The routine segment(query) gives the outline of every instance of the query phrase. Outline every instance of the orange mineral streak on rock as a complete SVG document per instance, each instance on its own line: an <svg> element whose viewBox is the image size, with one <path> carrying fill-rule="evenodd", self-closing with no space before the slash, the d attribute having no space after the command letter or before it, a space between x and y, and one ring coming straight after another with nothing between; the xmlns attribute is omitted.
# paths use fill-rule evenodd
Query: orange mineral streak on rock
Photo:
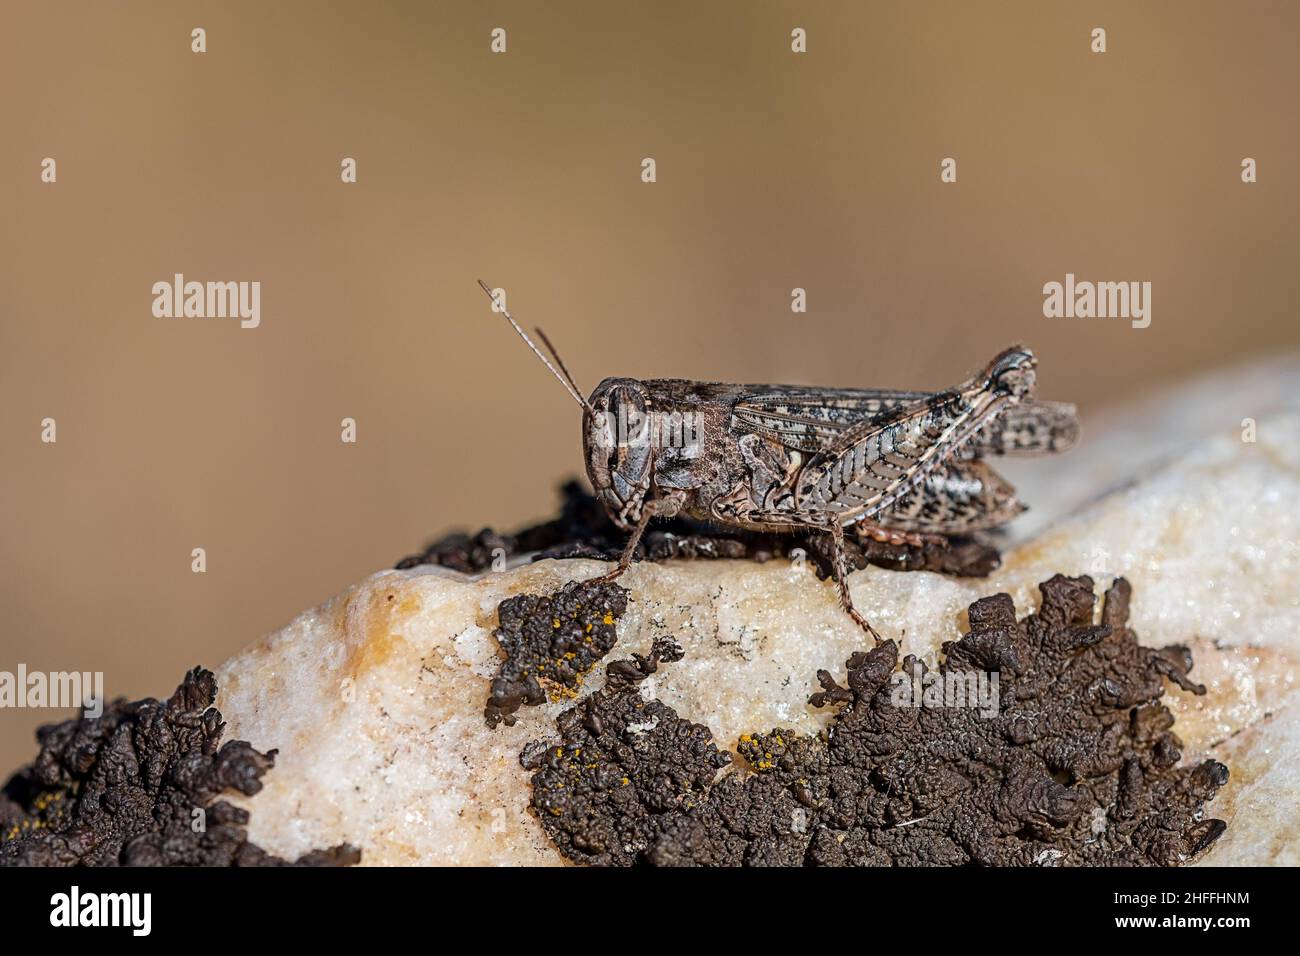
<svg viewBox="0 0 1300 956"><path fill-rule="evenodd" d="M370 586L353 591L348 597L344 614L344 642L347 649L346 671L355 679L381 667L407 644L403 632L407 623L421 610L422 604L418 594L403 582L378 580Z"/></svg>

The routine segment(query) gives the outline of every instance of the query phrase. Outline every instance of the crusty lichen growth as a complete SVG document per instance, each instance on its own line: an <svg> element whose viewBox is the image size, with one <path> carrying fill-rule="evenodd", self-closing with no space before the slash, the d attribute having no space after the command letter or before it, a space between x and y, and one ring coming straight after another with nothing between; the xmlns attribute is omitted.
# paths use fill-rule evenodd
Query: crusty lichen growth
<svg viewBox="0 0 1300 956"><path fill-rule="evenodd" d="M169 700L113 701L98 718L81 717L39 729L40 751L32 764L13 775L0 793L0 865L263 866L289 863L249 842L246 827L250 814L217 797L230 790L251 796L261 789L261 777L274 766L275 751L260 753L244 741L219 742L225 726L214 704L217 688L212 672L194 667ZM358 862L361 853L347 844L305 854L296 865L344 865Z"/></svg>
<svg viewBox="0 0 1300 956"><path fill-rule="evenodd" d="M636 684L682 651L670 641L658 640L651 655L608 665L609 684L557 718L558 739L529 745L520 760L533 771L531 804L555 845L572 861L595 864L794 865L1175 865L1201 852L1223 832L1224 822L1203 817L1203 807L1227 780L1227 768L1213 760L1183 768L1169 710L1159 703L1167 678L1193 694L1205 692L1186 677L1191 661L1186 648L1144 649L1127 626L1130 586L1121 579L1107 592L1099 624L1094 622L1093 581L1057 576L1041 585L1041 609L1018 622L1010 596L999 594L970 605L971 632L946 646L942 671L998 671L1001 685L995 716L970 707L898 706L892 698L899 651L892 641L849 658L845 687L822 671L813 704L839 707L827 733L813 736L782 729L741 736L737 750L748 766L738 769L705 727L682 718L668 705L642 698ZM923 666L909 656L903 671L921 678Z"/></svg>
<svg viewBox="0 0 1300 956"><path fill-rule="evenodd" d="M506 657L492 682L484 717L489 727L515 724L515 712L522 706L575 698L585 674L611 650L617 639L616 620L626 611L628 592L615 584L569 584L552 596L525 594L503 601L499 607L499 625L494 634Z"/></svg>
<svg viewBox="0 0 1300 956"><path fill-rule="evenodd" d="M501 604L496 638L506 658L492 682L484 717L489 727L514 724L519 707L576 698L585 674L611 650L616 640L615 623L626 607L627 592L612 583L592 592L601 615L574 606L575 583L552 598L524 595ZM486 527L474 535L449 534L396 564L399 569L431 564L471 573L485 571L503 556L531 555L533 559L578 557L616 559L628 536L611 521L601 504L575 481L563 485L561 514L555 519L505 535ZM646 532L637 550L637 560L702 559L747 559L761 562L799 552L808 557L816 574L823 579L832 574L833 557L826 535L814 531L779 534L717 528L679 517L658 523ZM894 544L867 539L846 542L846 556L853 569L873 564L899 571L927 570L963 576L985 576L1000 564L997 550L985 541L954 537L944 543Z"/></svg>

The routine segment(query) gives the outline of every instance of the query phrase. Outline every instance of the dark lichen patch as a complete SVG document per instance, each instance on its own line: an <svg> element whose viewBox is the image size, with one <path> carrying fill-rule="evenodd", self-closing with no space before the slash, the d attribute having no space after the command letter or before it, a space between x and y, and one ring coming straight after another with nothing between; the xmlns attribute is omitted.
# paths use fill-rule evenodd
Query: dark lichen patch
<svg viewBox="0 0 1300 956"><path fill-rule="evenodd" d="M426 564L445 566L471 574L489 569L496 558L531 554L534 560L553 558L592 558L611 561L619 556L628 535L614 525L599 503L574 480L563 486L561 514L553 520L504 535L486 527L475 535L451 534L431 543L423 552L406 557L395 566L400 569ZM826 535L795 533L783 535L719 528L681 517L657 522L644 536L636 551L637 560L700 559L748 559L758 561L792 557L797 550L808 556L820 577L830 576L831 564ZM872 540L846 542L852 566L860 568L873 564L895 570L927 570L965 576L984 576L997 567L1000 559L996 548L984 540L954 537L945 544L935 541L921 545L893 544Z"/></svg>
<svg viewBox="0 0 1300 956"><path fill-rule="evenodd" d="M214 706L217 688L212 672L194 667L169 700L113 701L98 718L81 717L39 729L40 750L34 762L13 775L0 793L0 865L205 866L348 865L359 861L360 851L346 844L311 852L291 863L259 848L247 839L248 812L218 797L231 790L250 796L262 789L261 777L273 767L276 751L261 753L243 741L219 742L226 726Z"/></svg>
<svg viewBox="0 0 1300 956"><path fill-rule="evenodd" d="M515 723L515 712L521 707L574 696L585 674L610 651L617 639L616 622L626 612L628 592L614 583L571 582L550 596L524 594L502 601L498 608L499 625L493 633L506 657L492 681L484 718L490 728L504 721L509 727Z"/></svg>
<svg viewBox="0 0 1300 956"><path fill-rule="evenodd" d="M552 598L524 595L504 601L499 607L500 625L494 633L506 657L493 680L484 716L489 727L514 724L520 707L573 696L585 673L608 653L616 639L614 628L590 608L608 610L616 621L626 607L627 591L610 584L583 597L582 585L573 584ZM452 533L396 564L398 569L432 564L476 574L498 565L499 559L528 554L535 560L550 558L617 559L628 535L612 523L602 506L574 480L563 485L561 514L553 520L505 535L486 527L474 535ZM771 534L717 528L681 517L656 524L643 537L637 551L637 560L742 558L759 562L804 555L823 580L833 573L830 543L824 534ZM850 566L860 569L871 563L895 570L928 570L966 576L984 576L999 565L999 553L987 542L955 537L946 543L928 542L922 545L892 544L871 540L845 542ZM576 608L585 602L588 612Z"/></svg>
<svg viewBox="0 0 1300 956"><path fill-rule="evenodd" d="M813 704L839 707L826 733L813 736L782 729L740 737L737 750L748 767L736 768L705 727L680 717L670 706L643 698L636 684L681 650L668 641L657 642L652 655L609 664L609 683L558 717L559 740L532 743L520 759L533 773L531 805L556 847L574 862L613 865L1175 865L1197 855L1224 831L1224 822L1204 817L1204 806L1227 780L1227 768L1213 760L1182 768L1171 714L1160 702L1167 678L1193 694L1205 691L1186 677L1191 661L1186 648L1144 649L1127 626L1130 586L1121 579L1107 592L1099 624L1094 622L1093 581L1057 576L1042 585L1040 611L1018 621L1011 598L1002 593L969 606L970 633L945 645L940 674L999 671L999 698L994 717L969 707L902 706L895 700L900 673L919 681L925 668L911 655L900 664L893 641L850 657L844 687L824 671Z"/></svg>

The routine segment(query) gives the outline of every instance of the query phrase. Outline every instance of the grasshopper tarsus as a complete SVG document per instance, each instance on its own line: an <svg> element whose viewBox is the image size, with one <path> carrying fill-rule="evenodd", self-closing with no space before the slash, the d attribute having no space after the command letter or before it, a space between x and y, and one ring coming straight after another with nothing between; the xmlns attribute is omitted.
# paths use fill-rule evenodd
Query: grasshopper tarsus
<svg viewBox="0 0 1300 956"><path fill-rule="evenodd" d="M853 608L846 609L851 618L871 636L875 646L885 643L885 639L876 631L869 621Z"/></svg>
<svg viewBox="0 0 1300 956"><path fill-rule="evenodd" d="M847 587L847 580L839 586L842 607L852 620L860 626L873 640L877 646L885 642L885 640L862 614L858 611L853 603Z"/></svg>

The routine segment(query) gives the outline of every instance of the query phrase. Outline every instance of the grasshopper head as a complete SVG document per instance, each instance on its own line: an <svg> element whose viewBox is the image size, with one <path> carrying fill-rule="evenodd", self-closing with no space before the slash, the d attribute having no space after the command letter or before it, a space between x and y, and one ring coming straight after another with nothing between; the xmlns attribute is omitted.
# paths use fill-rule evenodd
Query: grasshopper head
<svg viewBox="0 0 1300 956"><path fill-rule="evenodd" d="M1015 346L999 354L989 365L986 372L986 377L992 390L1008 396L1017 401L1030 397L1034 389L1036 374L1036 359L1032 351L1022 346Z"/></svg>
<svg viewBox="0 0 1300 956"><path fill-rule="evenodd" d="M600 383L588 400L592 411L584 416L584 446L588 475L597 496L617 525L626 529L638 521L650 483L653 459L650 397L643 384L634 379L610 378Z"/></svg>

